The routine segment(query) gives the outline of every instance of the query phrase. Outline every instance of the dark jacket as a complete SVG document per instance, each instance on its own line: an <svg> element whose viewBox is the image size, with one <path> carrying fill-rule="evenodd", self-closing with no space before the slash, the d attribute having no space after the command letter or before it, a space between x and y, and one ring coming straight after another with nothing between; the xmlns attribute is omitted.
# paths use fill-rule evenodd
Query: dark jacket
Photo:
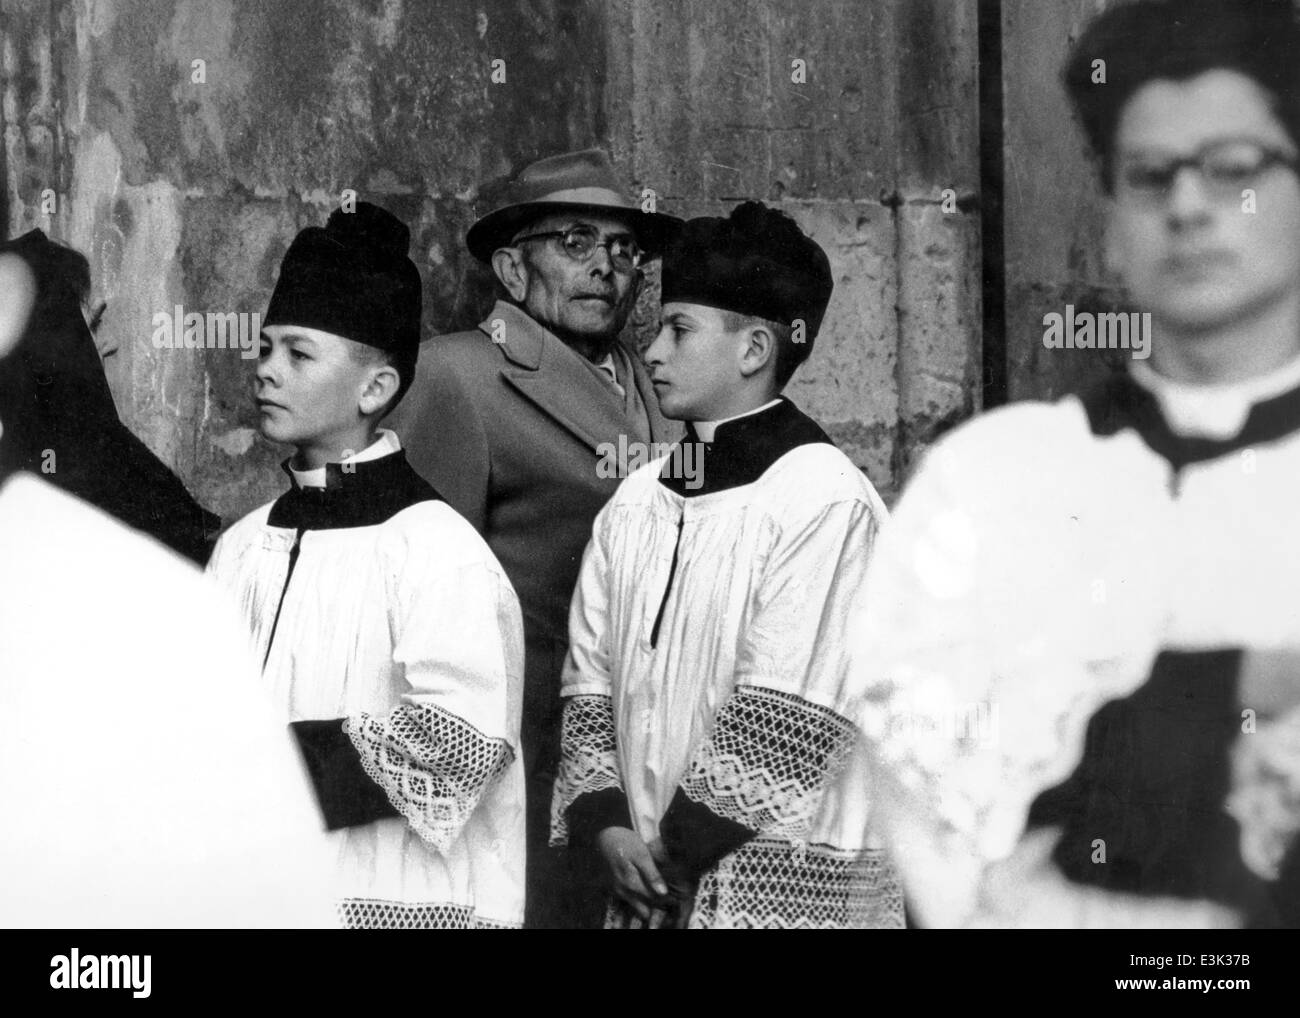
<svg viewBox="0 0 1300 1018"><path fill-rule="evenodd" d="M679 437L679 425L664 421L646 371L635 353L628 352L624 365L632 371L634 413L590 364L516 306L499 301L476 330L434 337L423 344L414 383L389 420L415 469L482 534L514 585L522 607L527 642L526 681L522 739L530 785L530 810L541 809L536 797L547 795L558 755L559 673L568 644L568 610L595 516L611 496L621 479L600 476L601 443L670 442Z"/></svg>

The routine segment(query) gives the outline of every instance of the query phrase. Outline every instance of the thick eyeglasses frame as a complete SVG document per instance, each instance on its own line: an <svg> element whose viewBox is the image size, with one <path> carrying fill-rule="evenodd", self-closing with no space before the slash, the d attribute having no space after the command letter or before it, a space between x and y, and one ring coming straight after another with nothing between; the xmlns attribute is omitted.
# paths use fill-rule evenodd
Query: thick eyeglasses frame
<svg viewBox="0 0 1300 1018"><path fill-rule="evenodd" d="M1190 155L1170 157L1148 173L1146 182L1135 184L1126 172L1135 168L1132 162L1138 154L1129 154L1127 168L1125 155L1117 158L1113 175L1113 191L1147 204L1162 204L1167 201L1180 172L1186 168L1195 170L1207 194L1216 202L1232 202L1242 199L1242 189L1250 186L1268 170L1280 166L1300 173L1300 157L1249 138L1227 138L1208 142ZM1216 176L1210 164L1214 156L1230 148L1252 149L1255 157L1251 165L1238 164L1239 172L1230 171L1221 176ZM1143 169L1156 165L1153 159Z"/></svg>
<svg viewBox="0 0 1300 1018"><path fill-rule="evenodd" d="M514 245L532 240L561 239L560 249L574 261L585 262L591 259L597 249L605 248L614 267L622 271L632 271L640 266L644 254L631 235L618 235L602 241L597 230L588 226L577 226L566 230L546 231L514 238Z"/></svg>

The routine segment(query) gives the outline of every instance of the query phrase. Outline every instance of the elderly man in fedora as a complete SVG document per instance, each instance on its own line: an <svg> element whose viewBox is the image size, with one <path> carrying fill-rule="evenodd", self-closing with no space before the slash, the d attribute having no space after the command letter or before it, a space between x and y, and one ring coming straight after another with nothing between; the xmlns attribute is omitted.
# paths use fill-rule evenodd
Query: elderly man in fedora
<svg viewBox="0 0 1300 1018"><path fill-rule="evenodd" d="M415 468L480 531L509 576L524 609L526 669L522 740L528 786L527 925L534 928L601 924L604 894L547 843L551 792L559 755L560 673L568 648L568 610L594 517L616 489L621 471L610 471L611 451L674 440L675 428L661 416L652 386L637 354L618 341L643 281L642 262L656 257L681 220L643 211L625 195L606 153L595 149L545 158L524 168L511 183L508 203L477 220L465 238L471 254L491 266L499 285L499 300L476 329L433 338L424 344L413 386L391 420Z"/></svg>

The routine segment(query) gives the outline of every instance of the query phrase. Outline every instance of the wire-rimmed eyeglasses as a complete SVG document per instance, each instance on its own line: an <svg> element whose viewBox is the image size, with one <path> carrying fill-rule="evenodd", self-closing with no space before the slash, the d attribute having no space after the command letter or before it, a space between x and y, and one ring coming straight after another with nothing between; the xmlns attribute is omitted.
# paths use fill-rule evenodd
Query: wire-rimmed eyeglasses
<svg viewBox="0 0 1300 1018"><path fill-rule="evenodd" d="M599 231L592 226L581 225L565 230L548 231L530 234L515 238L516 244L532 240L559 239L561 250L570 258L581 263L590 259L598 248L605 248L615 269L626 273L636 269L641 264L643 253L633 236L626 234L620 234L602 240Z"/></svg>

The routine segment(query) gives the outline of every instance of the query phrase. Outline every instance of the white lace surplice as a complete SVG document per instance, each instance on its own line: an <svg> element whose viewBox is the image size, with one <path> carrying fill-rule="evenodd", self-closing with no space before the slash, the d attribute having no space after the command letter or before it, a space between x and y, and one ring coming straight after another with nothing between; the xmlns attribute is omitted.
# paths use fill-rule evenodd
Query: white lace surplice
<svg viewBox="0 0 1300 1018"><path fill-rule="evenodd" d="M307 531L276 621L295 531L267 525L269 506L255 511L224 534L209 568L237 596L261 655L276 632L264 673L289 721L342 719L366 771L402 815L333 832L338 845L339 908L348 926L488 927L517 925L523 920L524 790L518 743L523 671L522 622L511 583L472 527L445 504L427 500L408 507L379 525Z"/></svg>
<svg viewBox="0 0 1300 1018"><path fill-rule="evenodd" d="M567 838L565 810L581 794L622 786L639 836L651 841L679 785L688 797L760 834L703 874L692 926L902 926L901 895L869 829L871 798L864 748L848 718L855 693L846 657L847 625L884 507L855 466L833 446L814 443L785 454L755 483L685 499L658 482L658 462L632 474L597 518L571 613L571 649L564 673L564 748L553 813L553 839ZM656 648L650 640L663 605Z"/></svg>

